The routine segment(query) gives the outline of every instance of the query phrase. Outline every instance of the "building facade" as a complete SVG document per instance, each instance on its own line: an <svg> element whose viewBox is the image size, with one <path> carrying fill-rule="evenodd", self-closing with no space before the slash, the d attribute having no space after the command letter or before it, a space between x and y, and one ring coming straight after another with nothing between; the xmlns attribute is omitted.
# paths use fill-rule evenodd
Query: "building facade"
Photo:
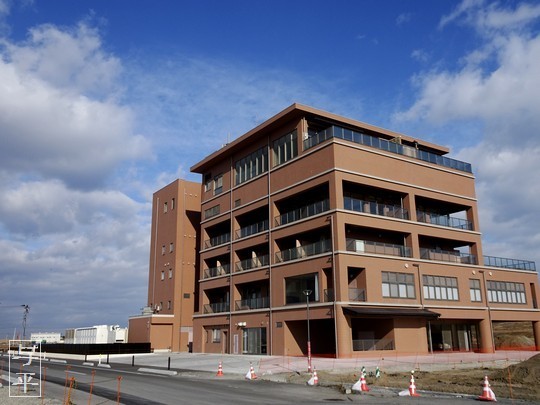
<svg viewBox="0 0 540 405"><path fill-rule="evenodd" d="M192 335L192 317L195 310L196 296L196 272L198 268L198 231L200 224L200 184L182 180L177 180L153 194L153 204L147 305L142 310L142 314L129 318L129 343L151 342L151 349L183 352L191 350Z"/></svg>
<svg viewBox="0 0 540 405"><path fill-rule="evenodd" d="M191 170L202 175L199 259L199 296L193 320L193 350L197 352L290 355L328 355L347 358L369 351L393 351L403 353L426 353L439 350L494 351L493 321L531 321L536 345L540 349L539 282L534 262L483 255L474 178L470 164L446 157L447 148L296 103L194 165Z"/></svg>
<svg viewBox="0 0 540 405"><path fill-rule="evenodd" d="M74 328L66 330L65 335L64 343L69 344L96 344L119 343L126 343L127 333L127 328L122 328L118 325L96 325L91 327ZM50 344L54 342L46 342Z"/></svg>

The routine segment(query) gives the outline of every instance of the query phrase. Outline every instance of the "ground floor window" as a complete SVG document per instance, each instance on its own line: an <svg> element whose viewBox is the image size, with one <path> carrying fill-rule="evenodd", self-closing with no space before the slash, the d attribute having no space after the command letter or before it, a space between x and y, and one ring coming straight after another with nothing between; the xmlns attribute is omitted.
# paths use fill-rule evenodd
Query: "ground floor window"
<svg viewBox="0 0 540 405"><path fill-rule="evenodd" d="M267 349L266 328L244 328L242 338L243 338L242 345L242 354L267 354Z"/></svg>
<svg viewBox="0 0 540 405"><path fill-rule="evenodd" d="M477 324L473 323L466 323L442 321L431 322L428 326L428 338L433 351L473 351L479 349L479 334Z"/></svg>

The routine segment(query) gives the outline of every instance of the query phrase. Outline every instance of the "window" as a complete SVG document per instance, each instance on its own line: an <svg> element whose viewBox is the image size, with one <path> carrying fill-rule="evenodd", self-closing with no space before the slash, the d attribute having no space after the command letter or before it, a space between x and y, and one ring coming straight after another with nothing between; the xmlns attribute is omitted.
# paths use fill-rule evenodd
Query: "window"
<svg viewBox="0 0 540 405"><path fill-rule="evenodd" d="M207 219L214 216L219 214L220 212L220 206L218 205L216 205L204 211L204 215L205 219Z"/></svg>
<svg viewBox="0 0 540 405"><path fill-rule="evenodd" d="M214 195L220 194L222 192L223 188L223 175L221 174L214 178Z"/></svg>
<svg viewBox="0 0 540 405"><path fill-rule="evenodd" d="M167 213L168 209L168 205L167 204L169 203L165 202L163 206L163 212L166 213Z"/></svg>
<svg viewBox="0 0 540 405"><path fill-rule="evenodd" d="M286 304L306 302L307 298L303 291L311 290L309 297L310 302L319 302L318 274L314 273L287 278L285 280Z"/></svg>
<svg viewBox="0 0 540 405"><path fill-rule="evenodd" d="M175 198L172 198L171 203L171 210L174 210L175 208Z"/></svg>
<svg viewBox="0 0 540 405"><path fill-rule="evenodd" d="M169 252L173 252L174 248L174 243L171 242L169 248Z"/></svg>
<svg viewBox="0 0 540 405"><path fill-rule="evenodd" d="M524 304L526 303L525 288L523 283L506 282L496 281L487 281L487 287L488 301L496 303L507 303Z"/></svg>
<svg viewBox="0 0 540 405"><path fill-rule="evenodd" d="M212 342L215 343L220 343L221 339L221 331L219 328L216 328L212 329Z"/></svg>
<svg viewBox="0 0 540 405"><path fill-rule="evenodd" d="M169 268L168 275L169 275L169 279L172 279L173 275L173 269L171 268Z"/></svg>
<svg viewBox="0 0 540 405"><path fill-rule="evenodd" d="M383 297L398 298L415 298L415 294L414 275L406 273L386 272L382 272L382 293Z"/></svg>
<svg viewBox="0 0 540 405"><path fill-rule="evenodd" d="M167 309L170 310L171 310L171 300L169 300L167 304Z"/></svg>
<svg viewBox="0 0 540 405"><path fill-rule="evenodd" d="M481 302L482 300L481 295L480 280L476 279L470 279L470 296L471 302Z"/></svg>
<svg viewBox="0 0 540 405"><path fill-rule="evenodd" d="M163 269L161 272L161 280L164 280L165 278L165 272Z"/></svg>
<svg viewBox="0 0 540 405"><path fill-rule="evenodd" d="M162 245L162 255L166 254L165 253L165 245Z"/></svg>
<svg viewBox="0 0 540 405"><path fill-rule="evenodd" d="M212 181L212 177L210 173L206 174L205 173L204 180L204 191L207 192L211 190Z"/></svg>
<svg viewBox="0 0 540 405"><path fill-rule="evenodd" d="M236 185L240 184L265 172L268 170L268 151L266 147L263 147L240 160L235 163L235 183Z"/></svg>
<svg viewBox="0 0 540 405"><path fill-rule="evenodd" d="M298 155L297 139L297 135L296 130L280 138L273 142L273 165L274 167L284 163L292 159Z"/></svg>
<svg viewBox="0 0 540 405"><path fill-rule="evenodd" d="M459 300L457 281L457 278L452 277L434 276L424 275L422 280L423 284L423 293L425 299L436 300L448 300L455 301Z"/></svg>

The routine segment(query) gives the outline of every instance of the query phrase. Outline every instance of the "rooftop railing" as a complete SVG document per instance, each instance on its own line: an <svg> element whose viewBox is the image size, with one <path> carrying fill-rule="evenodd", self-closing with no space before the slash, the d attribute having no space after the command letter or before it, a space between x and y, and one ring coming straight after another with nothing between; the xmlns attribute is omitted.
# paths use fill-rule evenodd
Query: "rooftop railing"
<svg viewBox="0 0 540 405"><path fill-rule="evenodd" d="M431 163L469 173L472 173L472 169L471 164L429 152L421 150L377 137L354 131L337 126L332 126L322 131L316 132L308 131L308 138L304 140L304 151L330 138L336 138L343 139L389 152L406 156Z"/></svg>
<svg viewBox="0 0 540 405"><path fill-rule="evenodd" d="M288 223L294 222L329 210L329 201L330 200L326 199L321 201L300 207L296 209L287 212L275 217L276 226L284 225Z"/></svg>
<svg viewBox="0 0 540 405"><path fill-rule="evenodd" d="M298 247L287 249L275 253L276 261L277 263L282 262L303 258L331 251L331 240L326 239L314 243L305 245Z"/></svg>
<svg viewBox="0 0 540 405"><path fill-rule="evenodd" d="M536 266L534 261L530 261L514 259L505 258L489 256L484 256L484 265L490 267L496 267L513 269L520 270L536 271Z"/></svg>
<svg viewBox="0 0 540 405"><path fill-rule="evenodd" d="M417 210L417 220L420 222L433 224L441 226L449 227L457 229L473 230L473 225L470 221L460 218L450 216L446 215L442 215L427 211Z"/></svg>

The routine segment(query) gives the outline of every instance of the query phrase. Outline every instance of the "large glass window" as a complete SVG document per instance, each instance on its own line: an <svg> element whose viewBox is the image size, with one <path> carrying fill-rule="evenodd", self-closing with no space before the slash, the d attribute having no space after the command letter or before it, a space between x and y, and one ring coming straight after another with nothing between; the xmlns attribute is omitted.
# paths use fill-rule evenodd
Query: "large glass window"
<svg viewBox="0 0 540 405"><path fill-rule="evenodd" d="M487 290L488 298L489 302L500 303L509 303L524 304L526 303L525 288L524 284L520 283L496 281L487 281Z"/></svg>
<svg viewBox="0 0 540 405"><path fill-rule="evenodd" d="M267 147L263 147L235 163L235 183L236 185L240 184L265 172L268 170L268 152Z"/></svg>
<svg viewBox="0 0 540 405"><path fill-rule="evenodd" d="M294 131L280 138L273 142L273 165L274 167L284 163L287 161L292 159L298 155L297 137L297 133L298 132Z"/></svg>
<svg viewBox="0 0 540 405"><path fill-rule="evenodd" d="M290 277L285 279L286 300L286 304L291 304L303 302L306 302L306 296L303 291L310 290L309 301L319 302L318 274L316 273L298 276Z"/></svg>
<svg viewBox="0 0 540 405"><path fill-rule="evenodd" d="M423 293L425 299L436 300L448 300L455 301L459 300L457 281L457 278L451 277L436 276L424 275L422 279L423 285Z"/></svg>
<svg viewBox="0 0 540 405"><path fill-rule="evenodd" d="M470 279L470 296L471 302L480 302L482 301L481 294L481 289L480 280L478 279Z"/></svg>
<svg viewBox="0 0 540 405"><path fill-rule="evenodd" d="M220 194L222 192L223 188L223 176L221 173L214 178L214 195Z"/></svg>
<svg viewBox="0 0 540 405"><path fill-rule="evenodd" d="M413 274L392 272L382 272L382 293L383 297L398 298L415 298L414 276Z"/></svg>

